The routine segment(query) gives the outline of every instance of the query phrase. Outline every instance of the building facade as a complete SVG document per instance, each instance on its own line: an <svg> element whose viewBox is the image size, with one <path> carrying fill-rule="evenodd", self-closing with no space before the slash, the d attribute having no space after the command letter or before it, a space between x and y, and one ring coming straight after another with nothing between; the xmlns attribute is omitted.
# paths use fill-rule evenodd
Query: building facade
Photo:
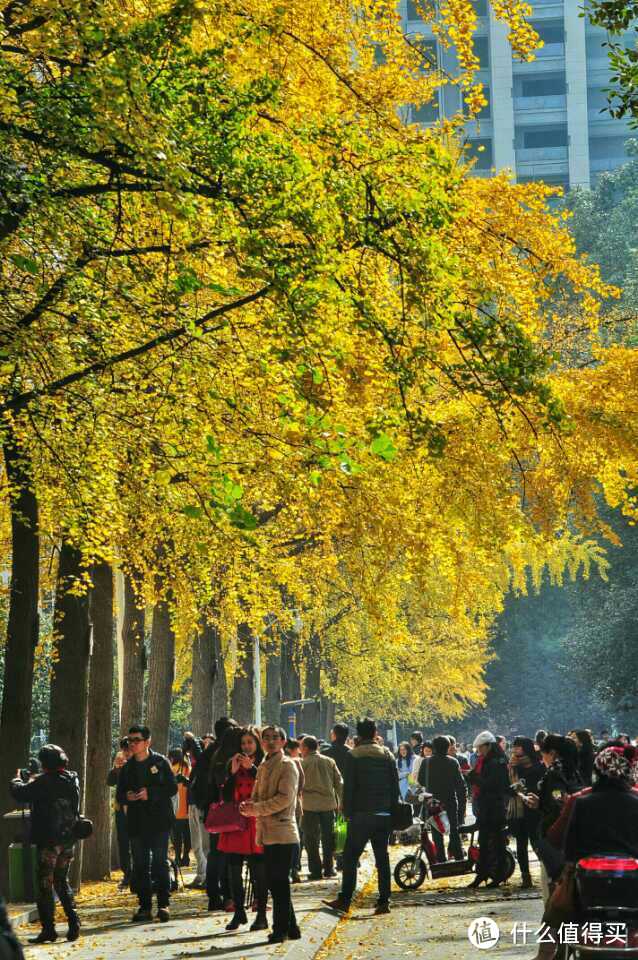
<svg viewBox="0 0 638 960"><path fill-rule="evenodd" d="M484 85L488 104L479 117L466 123L465 131L471 153L476 156L475 173L486 176L493 170L511 169L519 182L541 180L567 188L592 186L598 175L623 163L626 158L625 142L632 134L627 121L613 119L604 110L610 75L605 32L580 15L583 0L532 0L532 23L543 42L532 62L522 62L513 56L507 37L507 27L496 21L488 0L474 0L478 21L475 49L481 63L478 77ZM406 33L421 35L428 60L450 75L457 69L454 51L437 45L430 28L419 19L417 0L400 0ZM460 90L451 84L441 88L436 102L411 111L411 120L430 123L460 110ZM635 43L634 30L626 35L625 43Z"/></svg>

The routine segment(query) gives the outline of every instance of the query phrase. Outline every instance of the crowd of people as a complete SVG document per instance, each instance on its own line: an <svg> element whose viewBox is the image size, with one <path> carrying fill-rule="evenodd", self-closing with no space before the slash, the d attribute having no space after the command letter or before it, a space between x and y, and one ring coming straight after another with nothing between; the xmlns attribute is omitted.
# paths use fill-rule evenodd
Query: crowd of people
<svg viewBox="0 0 638 960"><path fill-rule="evenodd" d="M611 849L638 857L638 792L632 791L638 769L638 750L625 735L596 742L588 729L562 735L538 731L534 737L516 736L510 741L483 730L470 747L443 733L428 741L418 730L394 752L385 745L370 717L358 722L353 736L345 723L334 724L328 744L308 734L291 740L280 726L242 726L224 716L201 739L189 732L167 758L153 749L150 729L135 723L121 740L107 782L115 790L115 824L122 877L120 889L134 892L139 903L132 922L151 922L155 897L159 922L170 919L171 867L187 866L194 857L195 875L189 885L206 892L209 911L228 911L227 931L249 924L247 906L255 907L250 931L268 930L267 903L272 902L272 925L268 943L300 938L290 885L301 881L301 849L305 848L309 882L342 876L338 897L323 901L329 909L346 914L355 894L360 856L370 841L378 874L377 915L390 912L391 880L389 845L401 811L425 792L440 801L449 826L448 836L433 830L437 861L464 858L462 826L470 810L477 824L480 857L471 886L498 886L507 878L504 861L510 836L515 842L522 887L532 887L528 848L533 848L541 864L541 882L546 898L561 872L565 859ZM67 915L69 941L80 936L80 921L68 878L77 832L80 790L63 749L49 744L39 752L42 773L18 776L10 785L15 800L31 807L31 838L38 851L38 909L42 929L34 943L55 941L54 891ZM334 830L337 813L348 822L344 849L335 856ZM251 903L247 903L246 879L250 879Z"/></svg>

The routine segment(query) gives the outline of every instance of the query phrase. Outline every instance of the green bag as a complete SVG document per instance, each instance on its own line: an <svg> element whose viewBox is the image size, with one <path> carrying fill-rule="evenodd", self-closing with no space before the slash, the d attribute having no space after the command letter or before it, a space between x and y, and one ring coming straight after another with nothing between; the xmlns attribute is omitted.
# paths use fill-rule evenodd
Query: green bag
<svg viewBox="0 0 638 960"><path fill-rule="evenodd" d="M334 828L334 852L338 854L342 854L345 847L347 829L347 822L341 815L337 815Z"/></svg>

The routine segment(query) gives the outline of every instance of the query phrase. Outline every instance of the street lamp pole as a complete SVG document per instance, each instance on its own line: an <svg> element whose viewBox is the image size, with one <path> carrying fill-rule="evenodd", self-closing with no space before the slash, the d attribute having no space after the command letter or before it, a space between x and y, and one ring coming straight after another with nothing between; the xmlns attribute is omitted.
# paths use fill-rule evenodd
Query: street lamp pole
<svg viewBox="0 0 638 960"><path fill-rule="evenodd" d="M253 638L253 677L255 725L260 728L262 723L261 696L261 673L260 650L260 634L255 634Z"/></svg>

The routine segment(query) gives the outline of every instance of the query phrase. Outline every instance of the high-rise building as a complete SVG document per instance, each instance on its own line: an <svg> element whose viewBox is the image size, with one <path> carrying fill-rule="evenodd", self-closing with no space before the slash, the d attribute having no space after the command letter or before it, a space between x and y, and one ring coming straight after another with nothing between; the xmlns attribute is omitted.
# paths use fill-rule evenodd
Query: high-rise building
<svg viewBox="0 0 638 960"><path fill-rule="evenodd" d="M623 163L626 158L625 142L632 134L627 121L614 119L604 110L611 72L605 43L606 33L581 15L583 0L532 0L532 22L544 45L537 50L533 62L522 62L512 54L506 26L496 20L488 0L473 0L479 21L474 48L481 63L478 77L484 85L488 103L477 119L467 122L465 132L472 153L476 155L475 172L480 175L507 168L513 171L518 181L542 180L568 188L593 185L598 175ZM451 75L457 70L454 50L438 45L429 26L420 20L416 0L400 0L406 33L421 34L427 59ZM450 116L460 110L460 90L448 84L439 91L438 102L411 111L412 120L432 124L441 116ZM634 44L635 31L626 35L626 42Z"/></svg>

